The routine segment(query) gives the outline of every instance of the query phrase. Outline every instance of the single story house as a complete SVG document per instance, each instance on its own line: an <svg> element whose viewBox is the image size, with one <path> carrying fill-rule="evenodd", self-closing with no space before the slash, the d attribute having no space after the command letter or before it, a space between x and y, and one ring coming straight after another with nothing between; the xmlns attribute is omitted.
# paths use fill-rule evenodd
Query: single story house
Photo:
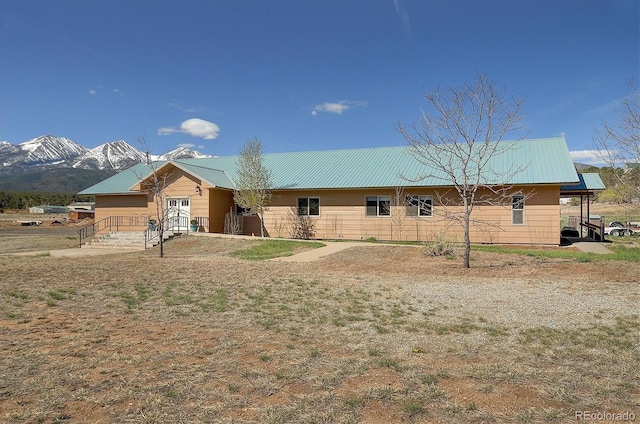
<svg viewBox="0 0 640 424"><path fill-rule="evenodd" d="M419 177L433 173L411 155L407 146L265 154L262 162L272 173L272 200L265 214L265 231L271 237L289 237L292 217L297 214L307 216L314 221L315 238L324 239L432 240L445 234L449 240L462 240L461 228L445 218L444 211L457 212L461 210L452 185L435 174L425 178ZM150 164L138 164L80 192L95 197L95 222L115 217L130 223L131 230L144 230L149 219L158 220L155 196L147 189L154 174L164 176L163 202L173 226L188 232L189 221L195 220L200 231L225 233L225 220L240 215L244 235L260 235L259 220L254 216L244 216L233 202L237 156L169 160ZM511 200L499 205L479 205L473 210L474 223L471 229L471 240L475 243L516 243L556 245L560 243L560 206L561 188L581 183L563 137L514 141L511 146L492 158L487 168L496 172L492 175L509 175L508 180L491 182L510 192Z"/></svg>

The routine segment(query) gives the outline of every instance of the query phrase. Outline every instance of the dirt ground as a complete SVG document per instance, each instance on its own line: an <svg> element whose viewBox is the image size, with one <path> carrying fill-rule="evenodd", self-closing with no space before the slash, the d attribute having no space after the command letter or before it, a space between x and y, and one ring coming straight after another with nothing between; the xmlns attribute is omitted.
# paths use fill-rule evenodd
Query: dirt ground
<svg viewBox="0 0 640 424"><path fill-rule="evenodd" d="M633 262L548 259L525 255L474 252L471 271L461 267L460 258L427 257L421 247L362 244L311 263L255 262L233 258L230 253L250 246L255 241L183 236L165 244L166 258L160 259L154 250L124 255L78 258L0 256L0 421L11 423L455 423L523 423L572 422L586 410L612 419L630 413L640 420L640 286L640 264ZM30 241L37 241L39 247L71 242L75 229L0 227L0 253L28 250Z"/></svg>
<svg viewBox="0 0 640 424"><path fill-rule="evenodd" d="M90 224L93 220L85 220L75 221L69 220L66 214L30 214L24 213L0 213L0 254L10 252L44 250L79 246L78 230L84 226ZM20 221L39 221L43 223L39 226L22 226Z"/></svg>

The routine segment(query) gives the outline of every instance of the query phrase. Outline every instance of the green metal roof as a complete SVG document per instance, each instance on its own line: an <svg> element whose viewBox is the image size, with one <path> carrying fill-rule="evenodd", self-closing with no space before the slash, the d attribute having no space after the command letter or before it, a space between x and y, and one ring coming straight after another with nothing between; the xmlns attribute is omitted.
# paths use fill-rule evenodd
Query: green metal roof
<svg viewBox="0 0 640 424"><path fill-rule="evenodd" d="M187 163L180 160L175 160L170 162L175 166L200 179L214 187L233 188L234 184L230 175L224 169L211 168L204 166L199 162L191 162Z"/></svg>
<svg viewBox="0 0 640 424"><path fill-rule="evenodd" d="M606 187L599 174L595 173L584 173L578 174L579 180L579 184L562 185L560 189L562 195L576 195L588 193L593 193L594 191L605 190Z"/></svg>
<svg viewBox="0 0 640 424"><path fill-rule="evenodd" d="M407 146L265 154L264 165L272 171L274 189L338 189L407 186L446 186L451 185L448 179L441 173L430 171L414 157ZM493 172L485 174L484 183L523 184L567 184L580 182L563 137L505 142L502 153L491 158L487 168ZM237 156L184 159L171 161L174 165L214 186L230 189L234 189L233 177L236 173ZM81 192L85 194L127 193L140 180L139 175L147 175L150 171L149 165L139 164ZM490 181L497 176L511 175L508 181ZM458 166L453 162L453 169ZM472 148L480 148L479 144Z"/></svg>
<svg viewBox="0 0 640 424"><path fill-rule="evenodd" d="M150 169L146 164L140 163L100 182L86 189L79 192L79 194L88 194L92 195L109 194L136 194L139 192L134 192L130 190L133 185L140 181L139 175L147 175Z"/></svg>
<svg viewBox="0 0 640 424"><path fill-rule="evenodd" d="M584 173L579 175L581 178L581 182L585 182L584 183L587 189L592 190L604 190L607 188L598 173Z"/></svg>

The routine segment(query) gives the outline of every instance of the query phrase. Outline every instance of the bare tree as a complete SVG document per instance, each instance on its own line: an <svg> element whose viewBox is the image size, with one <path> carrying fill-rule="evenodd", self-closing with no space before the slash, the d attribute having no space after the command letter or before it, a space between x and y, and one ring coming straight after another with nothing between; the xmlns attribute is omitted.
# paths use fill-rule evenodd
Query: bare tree
<svg viewBox="0 0 640 424"><path fill-rule="evenodd" d="M162 259L164 256L164 234L166 227L168 216L168 212L166 190L171 176L171 172L160 172L160 164L156 161L152 161L149 148L144 137L138 137L138 142L142 148L146 158L146 164L152 174L148 175L136 175L141 182L141 188L152 198L156 208L155 217L150 217L150 221L157 219L155 225L150 225L148 231L156 231L159 238L159 247L160 245L159 255Z"/></svg>
<svg viewBox="0 0 640 424"><path fill-rule="evenodd" d="M428 180L436 185L450 188L443 192L436 192L435 197L440 206L440 213L462 227L464 235L464 267L470 267L470 233L471 223L483 222L472 215L475 205L494 205L511 206L513 187L506 185L515 175L523 170L515 165L505 169L497 169L494 159L515 148L516 143L502 142L508 134L522 130L523 117L520 111L523 100L509 97L484 75L477 73L473 84L466 83L458 87L452 87L423 94L432 112L424 113L409 129L399 124L398 129L408 143L410 153L424 168L424 173L416 177L402 176L413 181Z"/></svg>
<svg viewBox="0 0 640 424"><path fill-rule="evenodd" d="M405 219L406 215L405 210L405 206L406 200L405 198L404 187L397 186L391 199L391 210L392 240L394 235L397 241L402 241L402 232Z"/></svg>
<svg viewBox="0 0 640 424"><path fill-rule="evenodd" d="M227 234L242 234L242 225L241 216L240 216L234 212L233 207L230 207L229 212L225 214L224 233Z"/></svg>
<svg viewBox="0 0 640 424"><path fill-rule="evenodd" d="M614 186L606 188L616 193L617 201L630 204L640 199L640 90L631 81L627 83L631 90L630 94L620 99L620 103L616 109L616 118L612 121L603 120L601 129L596 130L593 139L595 152L606 165L610 168ZM623 168L626 172L616 172Z"/></svg>
<svg viewBox="0 0 640 424"><path fill-rule="evenodd" d="M236 175L235 179L236 189L234 192L234 200L236 204L246 209L251 213L257 215L260 221L261 236L264 237L264 213L271 199L272 177L271 171L264 165L263 150L261 142L256 138L246 143L241 150L238 158Z"/></svg>

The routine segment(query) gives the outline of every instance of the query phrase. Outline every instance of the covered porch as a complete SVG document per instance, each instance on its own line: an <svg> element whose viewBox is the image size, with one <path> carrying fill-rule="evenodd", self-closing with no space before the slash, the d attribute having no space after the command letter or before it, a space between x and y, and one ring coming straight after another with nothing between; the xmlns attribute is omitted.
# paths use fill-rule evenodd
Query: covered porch
<svg viewBox="0 0 640 424"><path fill-rule="evenodd" d="M604 241L605 237L604 230L605 224L602 217L591 214L591 208L592 198L596 192L604 190L606 188L598 173L586 173L582 174L578 174L579 179L579 183L574 185L565 185L560 187L560 198L580 198L580 210L578 215L569 216L568 225L562 228L561 235L562 238L587 240L594 241ZM572 227L575 231L575 234L570 230Z"/></svg>

